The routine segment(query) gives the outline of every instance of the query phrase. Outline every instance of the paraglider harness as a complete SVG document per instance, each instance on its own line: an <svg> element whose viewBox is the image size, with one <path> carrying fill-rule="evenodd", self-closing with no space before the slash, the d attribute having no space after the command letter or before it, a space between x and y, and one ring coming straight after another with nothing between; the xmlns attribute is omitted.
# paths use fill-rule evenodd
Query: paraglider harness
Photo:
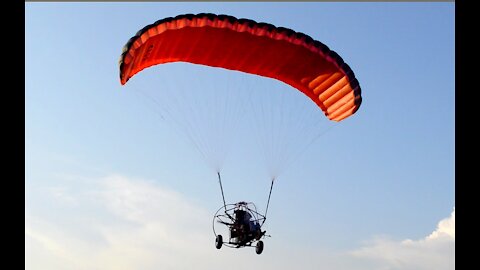
<svg viewBox="0 0 480 270"><path fill-rule="evenodd" d="M272 181L268 198L265 214L260 214L257 209L254 203L242 201L234 204L226 204L225 201L221 180L220 173L218 173L219 181L224 205L218 209L214 216L213 229L216 238L215 245L218 250L224 245L231 248L250 247L256 242L256 253L261 254L263 250L263 241L259 240L267 236L265 231L261 229L266 220L266 215L274 182L274 178ZM226 225L229 230L229 240L224 242L222 234L217 234L215 225L219 223Z"/></svg>

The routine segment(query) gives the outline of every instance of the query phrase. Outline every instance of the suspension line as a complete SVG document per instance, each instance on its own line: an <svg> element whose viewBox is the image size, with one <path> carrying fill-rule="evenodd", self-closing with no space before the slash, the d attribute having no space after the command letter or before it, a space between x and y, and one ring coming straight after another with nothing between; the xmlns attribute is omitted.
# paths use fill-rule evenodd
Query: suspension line
<svg viewBox="0 0 480 270"><path fill-rule="evenodd" d="M269 194L267 202L266 210L265 211L264 218L262 224L263 226L263 224L266 220L267 213L269 205L269 203L273 187L274 181L275 181L275 177L273 177L271 183Z"/></svg>
<svg viewBox="0 0 480 270"><path fill-rule="evenodd" d="M223 189L221 179L220 172L217 171L217 173L219 181L221 192L224 205L225 212L227 212L226 209L226 203L225 201Z"/></svg>

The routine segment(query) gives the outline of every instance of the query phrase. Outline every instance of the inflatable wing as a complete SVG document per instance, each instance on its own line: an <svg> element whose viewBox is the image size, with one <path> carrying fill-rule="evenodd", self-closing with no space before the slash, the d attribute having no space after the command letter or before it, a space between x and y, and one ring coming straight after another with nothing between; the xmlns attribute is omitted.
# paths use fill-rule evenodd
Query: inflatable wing
<svg viewBox="0 0 480 270"><path fill-rule="evenodd" d="M362 102L360 86L353 72L340 56L322 43L304 34L289 29L247 19L238 19L232 16L203 13L201 14L188 14L162 19L143 28L126 43L119 61L120 81L122 86L133 76L144 69L154 65L175 62L185 62L240 71L279 80L302 92L318 105L329 119L338 122L354 114Z"/></svg>

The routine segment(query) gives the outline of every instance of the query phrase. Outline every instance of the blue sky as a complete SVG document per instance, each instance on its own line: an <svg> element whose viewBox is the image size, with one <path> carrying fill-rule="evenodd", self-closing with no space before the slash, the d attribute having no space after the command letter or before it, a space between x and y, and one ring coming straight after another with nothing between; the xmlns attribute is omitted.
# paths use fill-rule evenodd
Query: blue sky
<svg viewBox="0 0 480 270"><path fill-rule="evenodd" d="M455 255L455 65L455 3L449 3L309 3L224 3L220 2L170 3L65 3L57 2L43 3L25 2L25 269L216 269L238 259L250 262L232 267L244 268L253 263L267 269L454 269ZM201 115L195 135L204 134L212 147L229 147L228 156L222 158L218 150L204 157L181 130L162 117L139 90L155 95L158 89L189 89L189 85L233 89L239 92L236 106L245 106L243 98L273 92L295 93L279 83L186 65L166 65L140 73L124 86L119 83L118 61L123 45L141 28L160 19L181 14L204 12L230 15L289 28L309 35L338 53L353 70L362 88L363 103L355 115L337 124L326 123L329 129L304 150L305 142L326 129L311 125L304 134L291 129L273 130L252 125L256 110L236 114L237 118L226 126L208 126L212 119ZM300 151L278 176L273 190L266 228L272 237L265 239L265 252L259 256L251 249L215 249L211 226L213 215L222 204L213 158L219 158L227 202L252 201L264 211L271 174L256 139L276 132L286 135L293 151ZM289 98L284 107L292 113L308 111L311 104L300 96ZM185 70L200 75L185 79ZM201 107L201 100L192 99L190 105ZM184 114L173 120L184 121L190 114Z"/></svg>

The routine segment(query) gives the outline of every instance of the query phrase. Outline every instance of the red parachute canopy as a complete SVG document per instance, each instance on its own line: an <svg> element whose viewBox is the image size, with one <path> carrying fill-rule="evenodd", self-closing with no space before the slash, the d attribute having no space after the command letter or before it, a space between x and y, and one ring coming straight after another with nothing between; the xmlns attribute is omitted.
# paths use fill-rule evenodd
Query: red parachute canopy
<svg viewBox="0 0 480 270"><path fill-rule="evenodd" d="M144 69L154 65L172 62L186 62L240 71L276 79L288 84L302 92L318 105L329 119L335 121L340 121L353 114L357 111L362 101L360 86L349 66L345 63L339 55L320 42L302 33L265 23L260 23L247 19L238 19L231 16L202 13L197 15L188 14L165 18L143 28L126 43L119 61L120 73L120 81L122 86L133 76Z"/></svg>

